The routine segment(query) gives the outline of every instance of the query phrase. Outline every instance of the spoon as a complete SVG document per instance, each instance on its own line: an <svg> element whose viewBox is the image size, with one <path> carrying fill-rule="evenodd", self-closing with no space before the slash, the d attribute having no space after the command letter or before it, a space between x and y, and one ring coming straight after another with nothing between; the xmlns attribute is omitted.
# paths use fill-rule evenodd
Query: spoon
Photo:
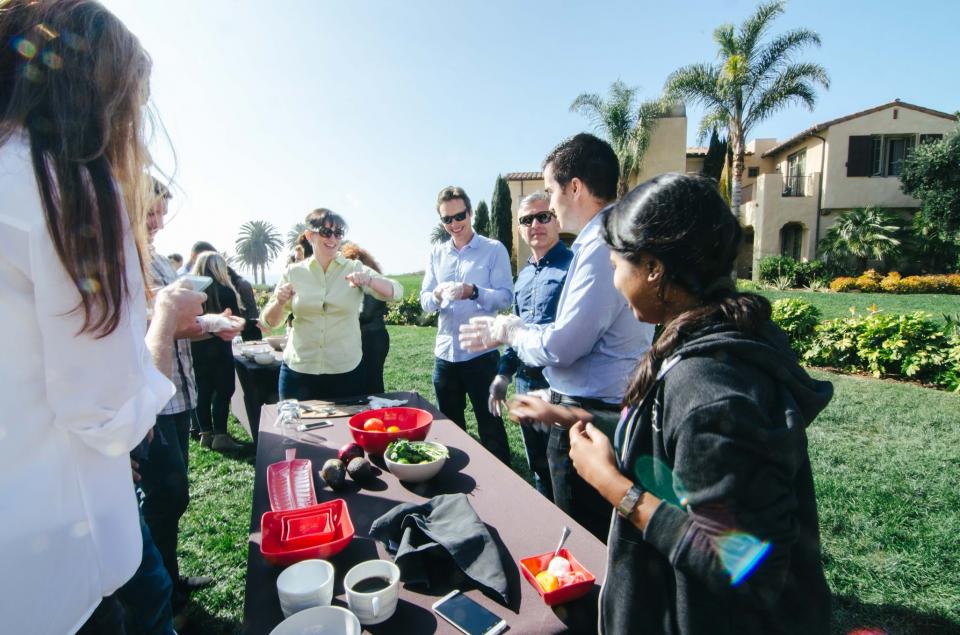
<svg viewBox="0 0 960 635"><path fill-rule="evenodd" d="M570 528L564 525L562 532L560 540L554 552L553 557L557 557L560 550L569 536L571 532Z"/></svg>

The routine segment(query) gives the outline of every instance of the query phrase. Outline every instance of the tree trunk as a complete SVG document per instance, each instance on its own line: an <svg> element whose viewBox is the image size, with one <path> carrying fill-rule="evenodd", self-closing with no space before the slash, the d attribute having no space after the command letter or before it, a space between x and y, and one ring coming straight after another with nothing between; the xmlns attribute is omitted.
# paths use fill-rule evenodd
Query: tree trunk
<svg viewBox="0 0 960 635"><path fill-rule="evenodd" d="M741 212L742 194L742 180L745 162L745 151L741 138L735 138L734 143L733 188L732 186L731 205L732 211L738 220L743 224L743 220Z"/></svg>
<svg viewBox="0 0 960 635"><path fill-rule="evenodd" d="M624 198L628 191L628 176L621 174L618 182L618 186L617 199L620 200Z"/></svg>

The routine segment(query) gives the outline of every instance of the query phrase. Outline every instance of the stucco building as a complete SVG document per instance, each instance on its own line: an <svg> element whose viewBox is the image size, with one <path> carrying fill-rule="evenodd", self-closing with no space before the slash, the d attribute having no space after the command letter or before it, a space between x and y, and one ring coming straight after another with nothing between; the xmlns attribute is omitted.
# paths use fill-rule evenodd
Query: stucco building
<svg viewBox="0 0 960 635"><path fill-rule="evenodd" d="M870 205L911 213L920 206L917 200L902 193L899 180L904 158L918 145L940 139L956 127L957 116L894 99L888 103L817 124L781 142L774 139L760 138L748 142L743 179L743 206L744 242L738 262L738 274L749 278L761 257L782 254L801 260L813 259L818 242L842 212ZM686 118L681 108L660 121L654 132L637 183L667 171L700 172L707 148L685 148ZM540 172L505 174L513 198L514 218L520 198L544 186ZM522 267L529 253L516 236L515 242L519 247L515 256Z"/></svg>

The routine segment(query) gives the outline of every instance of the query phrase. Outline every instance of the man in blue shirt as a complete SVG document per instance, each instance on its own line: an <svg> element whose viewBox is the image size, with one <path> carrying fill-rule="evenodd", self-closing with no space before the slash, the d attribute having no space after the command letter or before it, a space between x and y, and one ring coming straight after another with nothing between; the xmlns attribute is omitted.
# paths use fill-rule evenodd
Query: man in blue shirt
<svg viewBox="0 0 960 635"><path fill-rule="evenodd" d="M500 242L475 234L472 225L472 210L469 198L461 187L446 187L438 194L437 207L441 222L451 239L433 246L420 291L421 306L426 311L439 311L433 379L439 409L464 430L466 398L468 394L476 416L481 444L509 466L509 447L502 419L492 414L487 407L488 388L497 371L499 351L471 352L461 348L458 337L459 327L475 316L493 316L498 311L509 307L512 299L512 279L509 256L504 246Z"/></svg>
<svg viewBox="0 0 960 635"><path fill-rule="evenodd" d="M545 159L543 176L551 204L563 231L580 232L572 247L574 255L561 296L555 321L547 326L527 326L514 316L500 316L495 321L477 322L462 330L463 345L474 351L500 342L512 346L525 364L546 367L544 375L551 388L551 403L578 407L599 413L594 419L609 419L609 413L618 411L631 374L652 341L653 326L636 320L623 296L614 288L609 249L600 234L604 210L615 201L619 171L618 159L608 143L583 132L559 144ZM606 540L611 516L610 505L575 473L569 455L568 422L552 422L547 453L556 504L601 540Z"/></svg>
<svg viewBox="0 0 960 635"><path fill-rule="evenodd" d="M561 292L573 254L569 248L559 239L560 227L555 215L549 209L549 196L541 190L526 197L521 201L518 212L519 232L522 239L530 246L532 253L527 266L520 271L514 285L514 314L520 317L524 324L543 325L554 321ZM500 404L505 398L511 378L516 374L516 391L518 395L549 388L541 367L526 365L511 347L507 347L500 361L497 375L490 386L490 411L500 417ZM549 429L538 424L520 426L528 464L534 476L534 485L539 492L552 501L553 494L547 457Z"/></svg>

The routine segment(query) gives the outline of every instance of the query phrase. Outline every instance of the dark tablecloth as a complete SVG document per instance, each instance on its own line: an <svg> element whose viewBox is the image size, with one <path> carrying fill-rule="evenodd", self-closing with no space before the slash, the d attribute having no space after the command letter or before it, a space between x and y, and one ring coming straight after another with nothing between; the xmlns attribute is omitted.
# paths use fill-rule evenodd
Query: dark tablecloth
<svg viewBox="0 0 960 635"><path fill-rule="evenodd" d="M246 358L235 349L234 362L237 376L242 393L247 424L254 442L258 443L258 431L261 413L261 407L266 404L275 404L278 400L278 393L279 371L282 359L282 353L274 352L275 363L268 365L261 365L250 359Z"/></svg>
<svg viewBox="0 0 960 635"><path fill-rule="evenodd" d="M347 606L341 580L352 566L364 560L391 557L382 545L369 537L371 522L400 502L422 502L438 494L460 492L467 494L473 508L506 550L503 559L510 589L509 608L472 589L465 594L505 619L513 633L595 632L597 595L605 573L605 546L445 417L417 393L387 393L389 398L408 399L408 405L430 411L436 417L427 439L441 442L450 449L450 457L439 475L425 484L403 484L386 471L363 489L348 479L346 488L336 493L325 487L317 489L318 501L345 498L357 534L347 549L330 559L336 570L334 605ZM275 580L283 568L270 565L259 554L260 518L269 507L265 473L268 464L285 459L281 438L272 424L277 412L275 406L264 406L257 455L251 519L244 614L244 633L265 635L282 620ZM596 576L598 585L583 599L552 609L544 604L535 589L519 574L519 559L553 550L564 524L573 530L566 546L576 558ZM432 612L431 605L453 588L435 589L428 595L401 587L400 603L394 616L382 624L366 627L368 633L459 633L455 628ZM296 456L311 459L316 473L326 459L335 457L338 448L352 440L344 418L338 418L334 426L302 434ZM373 462L382 467L381 458Z"/></svg>

